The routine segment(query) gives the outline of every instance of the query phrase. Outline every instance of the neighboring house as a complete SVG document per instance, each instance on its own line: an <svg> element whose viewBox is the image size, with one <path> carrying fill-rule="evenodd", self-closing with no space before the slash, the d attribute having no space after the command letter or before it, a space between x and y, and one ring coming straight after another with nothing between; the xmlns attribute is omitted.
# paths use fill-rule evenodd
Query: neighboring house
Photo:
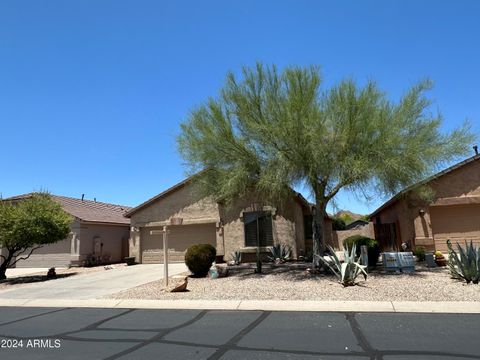
<svg viewBox="0 0 480 360"><path fill-rule="evenodd" d="M369 225L369 222L364 220L358 219L346 225L345 230L359 230L368 225Z"/></svg>
<svg viewBox="0 0 480 360"><path fill-rule="evenodd" d="M429 250L447 251L446 240L450 239L453 243L473 240L478 246L480 242L480 155L477 154L423 181L420 185L427 185L433 192L433 199L428 202L423 201L415 192L416 186L411 187L401 192L385 203L370 216L374 224L376 238L384 249L399 248L403 241L413 247L422 246Z"/></svg>
<svg viewBox="0 0 480 360"><path fill-rule="evenodd" d="M228 260L231 252L240 251L244 254L243 261L254 260L257 244L257 233L263 251L267 251L269 246L282 243L291 246L294 258L304 254L312 249L311 230L311 206L300 194L292 191L292 197L279 206L258 203L254 195L248 198L243 199L228 207L216 202L210 197L202 197L195 184L188 178L131 210L124 215L131 219L130 256L135 256L137 261L143 263L159 263L163 261L163 235L151 231L161 230L164 225L170 225L171 218L183 218L182 225L169 226L168 240L169 260L174 261L184 261L184 254L187 248L194 244L207 243L216 247L218 258ZM326 218L326 229L325 234L327 241L331 244L331 220Z"/></svg>
<svg viewBox="0 0 480 360"><path fill-rule="evenodd" d="M129 207L88 200L52 195L53 200L61 204L63 210L70 214L74 219L71 227L71 231L67 239L58 242L54 244L46 245L39 249L35 250L28 260L19 261L15 267L62 267L84 265L86 260L102 262L121 262L128 254L129 220L123 216ZM10 201L22 201L32 196L32 194L27 194L4 199Z"/></svg>

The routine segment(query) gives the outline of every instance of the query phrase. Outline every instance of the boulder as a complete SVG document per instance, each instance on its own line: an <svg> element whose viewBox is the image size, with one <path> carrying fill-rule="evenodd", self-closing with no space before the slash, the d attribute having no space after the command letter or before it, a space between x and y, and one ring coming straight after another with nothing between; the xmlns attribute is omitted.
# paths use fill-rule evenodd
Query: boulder
<svg viewBox="0 0 480 360"><path fill-rule="evenodd" d="M170 280L168 285L166 289L167 292L184 292L187 290L188 278L187 276L173 276Z"/></svg>

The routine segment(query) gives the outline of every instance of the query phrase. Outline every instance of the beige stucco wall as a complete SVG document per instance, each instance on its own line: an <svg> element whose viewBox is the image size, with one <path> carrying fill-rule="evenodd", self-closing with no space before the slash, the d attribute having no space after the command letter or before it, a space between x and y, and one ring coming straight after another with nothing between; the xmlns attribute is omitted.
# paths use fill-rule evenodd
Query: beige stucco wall
<svg viewBox="0 0 480 360"><path fill-rule="evenodd" d="M470 209L475 212L477 208L472 204L480 202L480 160L476 160L435 179L431 181L428 185L434 192L434 198L432 203L428 204L422 204L408 196L396 202L379 213L382 223L396 222L399 226L401 239L402 242L409 242L417 246L424 246L429 250L433 250L437 247L434 241L435 230L432 226L432 208L442 207L443 219L450 221L444 212L451 212L453 220L456 209L455 205L447 205L457 201L466 204L471 203ZM445 250L443 244L441 250ZM371 219L375 222L375 218ZM443 227L441 231L445 231Z"/></svg>
<svg viewBox="0 0 480 360"><path fill-rule="evenodd" d="M122 261L124 257L129 254L121 252L124 247L124 242L128 241L129 235L129 226L122 226L103 224L96 224L90 223L81 225L79 237L80 241L79 258L80 260L84 260L89 254L102 255L109 255L112 262L118 262ZM103 247L99 245L103 243ZM126 249L122 251L126 252Z"/></svg>
<svg viewBox="0 0 480 360"><path fill-rule="evenodd" d="M366 225L358 229L346 230L337 231L333 231L333 240L334 248L339 250L343 250L343 241L347 238L352 236L359 235L367 237L373 239L375 238L373 226L371 222Z"/></svg>
<svg viewBox="0 0 480 360"><path fill-rule="evenodd" d="M135 256L138 261L142 261L142 233L151 228L168 224L169 219L173 217L183 218L184 223L215 223L216 229L216 246L218 255L224 255L227 260L231 252L238 250L249 252L255 250L245 247L244 225L241 212L247 211L267 209L272 211L274 243L288 244L292 248L294 257L298 256L298 251L305 248L303 221L303 208L299 201L293 199L280 206L273 206L259 202L255 196L241 200L230 206L219 205L210 198L202 198L197 188L191 184L187 184L152 202L131 215L130 256ZM328 237L331 238L331 230Z"/></svg>

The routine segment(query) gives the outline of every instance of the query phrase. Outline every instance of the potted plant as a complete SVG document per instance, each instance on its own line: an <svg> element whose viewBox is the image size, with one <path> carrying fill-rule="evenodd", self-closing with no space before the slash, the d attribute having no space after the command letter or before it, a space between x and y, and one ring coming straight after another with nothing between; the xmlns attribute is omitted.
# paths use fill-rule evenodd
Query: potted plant
<svg viewBox="0 0 480 360"><path fill-rule="evenodd" d="M135 265L135 257L126 257L124 258L126 265L127 263L127 266Z"/></svg>
<svg viewBox="0 0 480 360"><path fill-rule="evenodd" d="M434 255L435 255L435 262L439 267L443 267L447 265L447 261L445 257L444 256L441 251L436 251Z"/></svg>

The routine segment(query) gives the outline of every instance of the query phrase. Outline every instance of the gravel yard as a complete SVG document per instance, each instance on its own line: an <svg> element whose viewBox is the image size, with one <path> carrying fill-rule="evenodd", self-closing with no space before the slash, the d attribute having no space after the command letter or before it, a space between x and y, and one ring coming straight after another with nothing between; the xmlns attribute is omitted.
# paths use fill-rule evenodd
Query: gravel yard
<svg viewBox="0 0 480 360"><path fill-rule="evenodd" d="M224 278L215 279L205 278L188 278L188 292L180 293L168 293L163 290L164 281L156 281L109 296L118 299L160 299L231 300L306 300L383 301L480 301L480 285L466 284L451 278L447 268L432 269L420 268L413 274L386 274L376 271L370 273L367 281L360 280L356 286L350 287L344 287L336 281L336 277L325 275L311 275L303 269L294 269L285 267L265 269L265 274L254 274L252 269L246 269Z"/></svg>

